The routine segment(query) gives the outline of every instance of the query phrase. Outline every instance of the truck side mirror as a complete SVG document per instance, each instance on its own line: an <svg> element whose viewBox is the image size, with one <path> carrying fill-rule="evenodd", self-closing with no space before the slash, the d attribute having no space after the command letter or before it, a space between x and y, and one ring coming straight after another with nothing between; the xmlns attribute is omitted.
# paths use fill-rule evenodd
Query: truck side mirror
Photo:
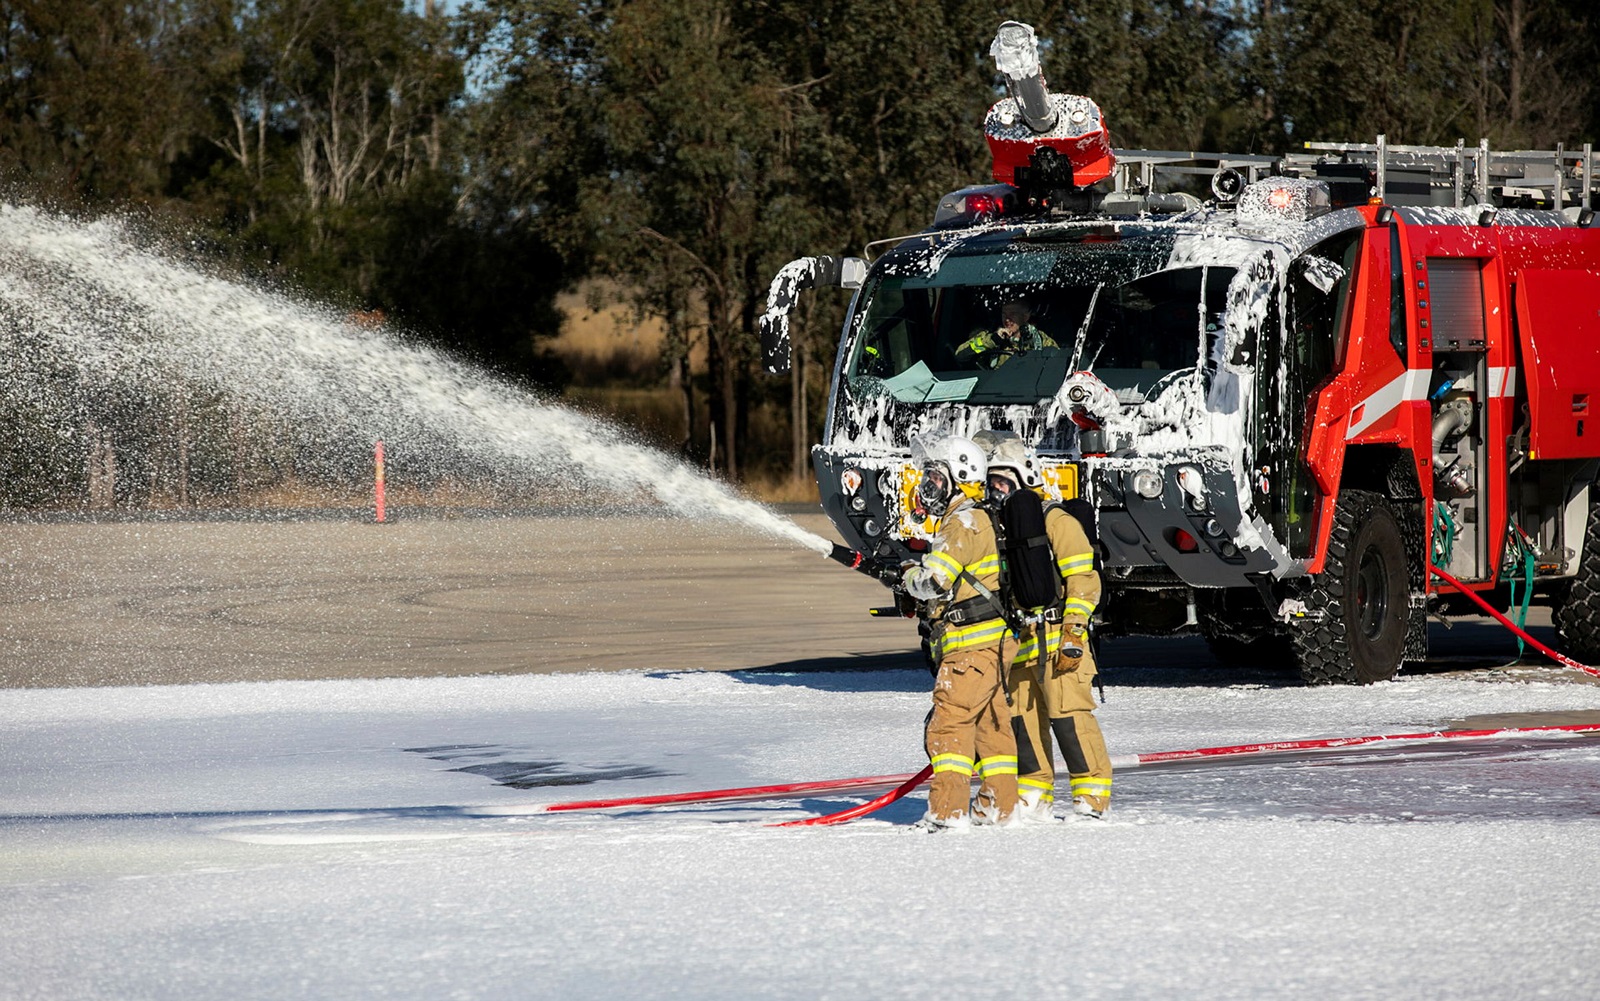
<svg viewBox="0 0 1600 1001"><path fill-rule="evenodd" d="M769 285L766 312L758 318L758 328L762 345L764 366L769 373L780 374L789 372L792 362L792 347L789 334L789 317L801 291L821 286L832 286L852 289L861 287L866 278L867 262L862 258L821 256L798 258L782 267Z"/></svg>

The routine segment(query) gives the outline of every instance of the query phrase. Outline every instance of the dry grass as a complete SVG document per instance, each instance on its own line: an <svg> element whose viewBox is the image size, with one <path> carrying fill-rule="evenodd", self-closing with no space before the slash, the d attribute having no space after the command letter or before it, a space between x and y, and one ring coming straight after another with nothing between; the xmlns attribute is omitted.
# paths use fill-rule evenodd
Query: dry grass
<svg viewBox="0 0 1600 1001"><path fill-rule="evenodd" d="M795 477L783 475L779 476L753 477L740 488L745 494L766 503L820 503L820 496L813 476Z"/></svg>
<svg viewBox="0 0 1600 1001"><path fill-rule="evenodd" d="M598 414L639 432L652 444L668 450L677 449L685 435L682 393L669 387L649 388L597 386L593 387L572 386L565 391L562 398L585 412ZM696 415L703 421L703 415Z"/></svg>
<svg viewBox="0 0 1600 1001"><path fill-rule="evenodd" d="M619 286L605 280L590 280L573 291L557 296L556 305L564 317L561 332L548 346L566 364L578 384L596 386L621 380L638 384L655 382L661 378L661 359L665 336L665 325L658 317L637 318ZM689 364L692 372L704 372L706 365L704 345L698 342L690 349Z"/></svg>
<svg viewBox="0 0 1600 1001"><path fill-rule="evenodd" d="M292 509L358 508L371 505L373 498L370 487L364 490L351 485L327 486L289 479L277 483L206 498L197 502L195 506L201 508Z"/></svg>
<svg viewBox="0 0 1600 1001"><path fill-rule="evenodd" d="M547 487L520 482L465 482L448 479L424 486L391 479L385 483L385 501L388 508L471 509L491 509L513 506L566 506L573 503L576 492L568 488ZM326 486L290 480L234 495L209 499L197 507L263 509L371 509L375 502L373 484Z"/></svg>
<svg viewBox="0 0 1600 1001"><path fill-rule="evenodd" d="M664 327L659 319L651 318L639 323L635 321L630 307L621 301L621 294L615 283L599 280L584 282L576 290L557 296L556 305L563 315L564 321L560 334L550 342L552 349L563 355L603 356L620 347L654 355L658 353L664 337Z"/></svg>

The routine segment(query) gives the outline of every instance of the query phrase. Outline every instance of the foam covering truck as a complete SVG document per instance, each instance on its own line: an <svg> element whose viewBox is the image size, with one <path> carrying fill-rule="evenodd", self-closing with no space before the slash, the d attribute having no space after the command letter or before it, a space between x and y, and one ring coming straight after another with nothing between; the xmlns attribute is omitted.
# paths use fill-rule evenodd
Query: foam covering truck
<svg viewBox="0 0 1600 1001"><path fill-rule="evenodd" d="M1088 502L1106 591L1094 621L1099 635L1200 633L1223 662L1291 662L1306 683L1372 683L1426 657L1429 618L1475 611L1432 567L1491 599L1549 602L1560 638L1577 658L1600 658L1600 253L1591 149L1505 152L1477 146L1423 147L1373 143L1311 143L1285 156L1112 149L1102 109L1086 97L1050 92L1040 71L1032 28L1007 21L990 49L1008 88L984 119L994 179L942 197L927 230L870 244L862 256L801 257L777 273L760 324L767 370L789 369L788 313L804 290L831 285L853 290L834 365L828 418L812 459L824 509L848 544L881 561L916 559L936 526L916 516L910 443L918 434L1013 430L1040 452L1050 493ZM1019 301L1050 345L988 360L957 351Z"/></svg>

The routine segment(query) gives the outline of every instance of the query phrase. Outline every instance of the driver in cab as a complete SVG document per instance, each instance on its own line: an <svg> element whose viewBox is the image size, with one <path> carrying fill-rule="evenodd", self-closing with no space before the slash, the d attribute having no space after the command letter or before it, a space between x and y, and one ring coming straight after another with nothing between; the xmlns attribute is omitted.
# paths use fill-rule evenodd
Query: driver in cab
<svg viewBox="0 0 1600 1001"><path fill-rule="evenodd" d="M994 331L982 330L956 348L955 357L958 364L973 364L985 368L997 368L1012 357L1033 350L1059 347L1055 341L1030 323L1031 310L1023 300L1012 300L1001 307L1001 327Z"/></svg>

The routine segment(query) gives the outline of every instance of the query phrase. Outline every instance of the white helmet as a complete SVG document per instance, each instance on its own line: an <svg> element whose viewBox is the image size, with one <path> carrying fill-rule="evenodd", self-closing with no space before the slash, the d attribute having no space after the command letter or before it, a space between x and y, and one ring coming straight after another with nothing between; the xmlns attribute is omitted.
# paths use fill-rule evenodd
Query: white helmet
<svg viewBox="0 0 1600 1001"><path fill-rule="evenodd" d="M943 515L963 484L972 484L981 488L987 478L987 465L981 448L970 439L952 435L927 435L913 439L911 453L913 462L923 476L918 488L918 496L929 513L937 517Z"/></svg>
<svg viewBox="0 0 1600 1001"><path fill-rule="evenodd" d="M1001 430L986 430L974 435L974 440L983 447L989 469L1001 468L1013 471L1024 487L1036 489L1043 485L1041 466L1036 454L1017 433Z"/></svg>
<svg viewBox="0 0 1600 1001"><path fill-rule="evenodd" d="M924 435L913 439L911 453L914 464L921 468L932 462L943 462L956 484L969 483L982 484L988 471L983 449L970 439L953 435Z"/></svg>

